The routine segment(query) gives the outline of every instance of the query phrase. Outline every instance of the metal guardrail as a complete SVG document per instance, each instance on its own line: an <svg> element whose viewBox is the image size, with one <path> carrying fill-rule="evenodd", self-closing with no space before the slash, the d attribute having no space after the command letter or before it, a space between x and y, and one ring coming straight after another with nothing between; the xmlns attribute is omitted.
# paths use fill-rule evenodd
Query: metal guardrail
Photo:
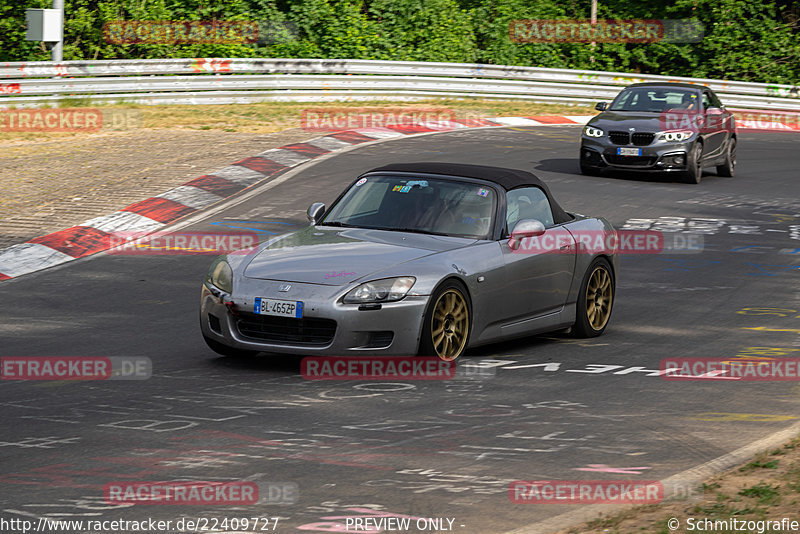
<svg viewBox="0 0 800 534"><path fill-rule="evenodd" d="M584 104L613 98L623 86L638 82L657 81L682 82L711 87L728 106L749 109L780 109L800 111L800 90L798 86L607 72L494 65L354 60L248 58L186 58L180 59L79 61L0 64L0 106L35 106L55 103L66 96L84 98L97 102L130 101L140 103L216 103L273 100L318 101L388 99L394 96L405 99L469 97L523 99L536 101Z"/></svg>

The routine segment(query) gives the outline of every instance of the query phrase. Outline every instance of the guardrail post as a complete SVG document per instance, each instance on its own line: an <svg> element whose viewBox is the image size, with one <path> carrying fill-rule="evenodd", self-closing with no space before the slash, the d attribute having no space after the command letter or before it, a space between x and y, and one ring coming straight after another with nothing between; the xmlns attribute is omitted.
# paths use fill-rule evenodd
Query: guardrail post
<svg viewBox="0 0 800 534"><path fill-rule="evenodd" d="M63 60L64 20L64 0L53 0L52 8L59 10L61 25L61 35L60 40L53 45L51 52L51 58L53 62L59 62Z"/></svg>

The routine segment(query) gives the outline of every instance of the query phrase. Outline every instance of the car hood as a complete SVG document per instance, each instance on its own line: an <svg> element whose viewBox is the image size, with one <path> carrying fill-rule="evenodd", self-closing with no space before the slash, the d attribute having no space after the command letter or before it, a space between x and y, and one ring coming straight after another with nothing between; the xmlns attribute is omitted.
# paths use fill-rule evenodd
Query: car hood
<svg viewBox="0 0 800 534"><path fill-rule="evenodd" d="M344 285L389 267L433 254L463 247L477 242L473 239L368 229L335 229L312 226L289 235L260 250L245 268L244 276L250 278L330 285Z"/></svg>
<svg viewBox="0 0 800 534"><path fill-rule="evenodd" d="M658 132L663 130L663 118L661 113L627 111L623 112L607 111L596 116L588 122L589 125L602 129L607 132L611 130L629 131L629 128L634 128L638 132Z"/></svg>

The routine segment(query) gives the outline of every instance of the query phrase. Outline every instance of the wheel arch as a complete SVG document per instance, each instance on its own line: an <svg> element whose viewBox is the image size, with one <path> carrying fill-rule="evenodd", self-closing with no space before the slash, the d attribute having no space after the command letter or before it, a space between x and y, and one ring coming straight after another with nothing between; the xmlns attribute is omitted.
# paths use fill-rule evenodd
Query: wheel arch
<svg viewBox="0 0 800 534"><path fill-rule="evenodd" d="M419 334L417 342L417 350L420 350L425 327L424 323L433 303L434 297L443 285L450 281L455 281L461 285L468 303L470 314L470 320L468 336L468 345L472 335L472 330L474 326L474 320L472 319L473 311L473 300L466 280L454 273L449 273L436 283L432 290L421 319Z"/></svg>

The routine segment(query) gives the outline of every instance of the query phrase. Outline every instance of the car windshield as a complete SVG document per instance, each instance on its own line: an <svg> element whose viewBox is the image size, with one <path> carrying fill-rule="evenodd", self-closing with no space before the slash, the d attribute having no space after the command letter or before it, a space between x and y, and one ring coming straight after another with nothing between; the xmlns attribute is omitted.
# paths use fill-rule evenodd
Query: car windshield
<svg viewBox="0 0 800 534"><path fill-rule="evenodd" d="M340 226L413 232L485 239L489 238L494 219L496 196L494 189L488 186L451 180L380 175L360 178L332 208L327 216L319 224L323 226Z"/></svg>
<svg viewBox="0 0 800 534"><path fill-rule="evenodd" d="M658 113L673 109L696 110L699 105L699 98L697 93L688 89L653 87L638 87L624 90L618 95L609 108L612 111L637 111Z"/></svg>

